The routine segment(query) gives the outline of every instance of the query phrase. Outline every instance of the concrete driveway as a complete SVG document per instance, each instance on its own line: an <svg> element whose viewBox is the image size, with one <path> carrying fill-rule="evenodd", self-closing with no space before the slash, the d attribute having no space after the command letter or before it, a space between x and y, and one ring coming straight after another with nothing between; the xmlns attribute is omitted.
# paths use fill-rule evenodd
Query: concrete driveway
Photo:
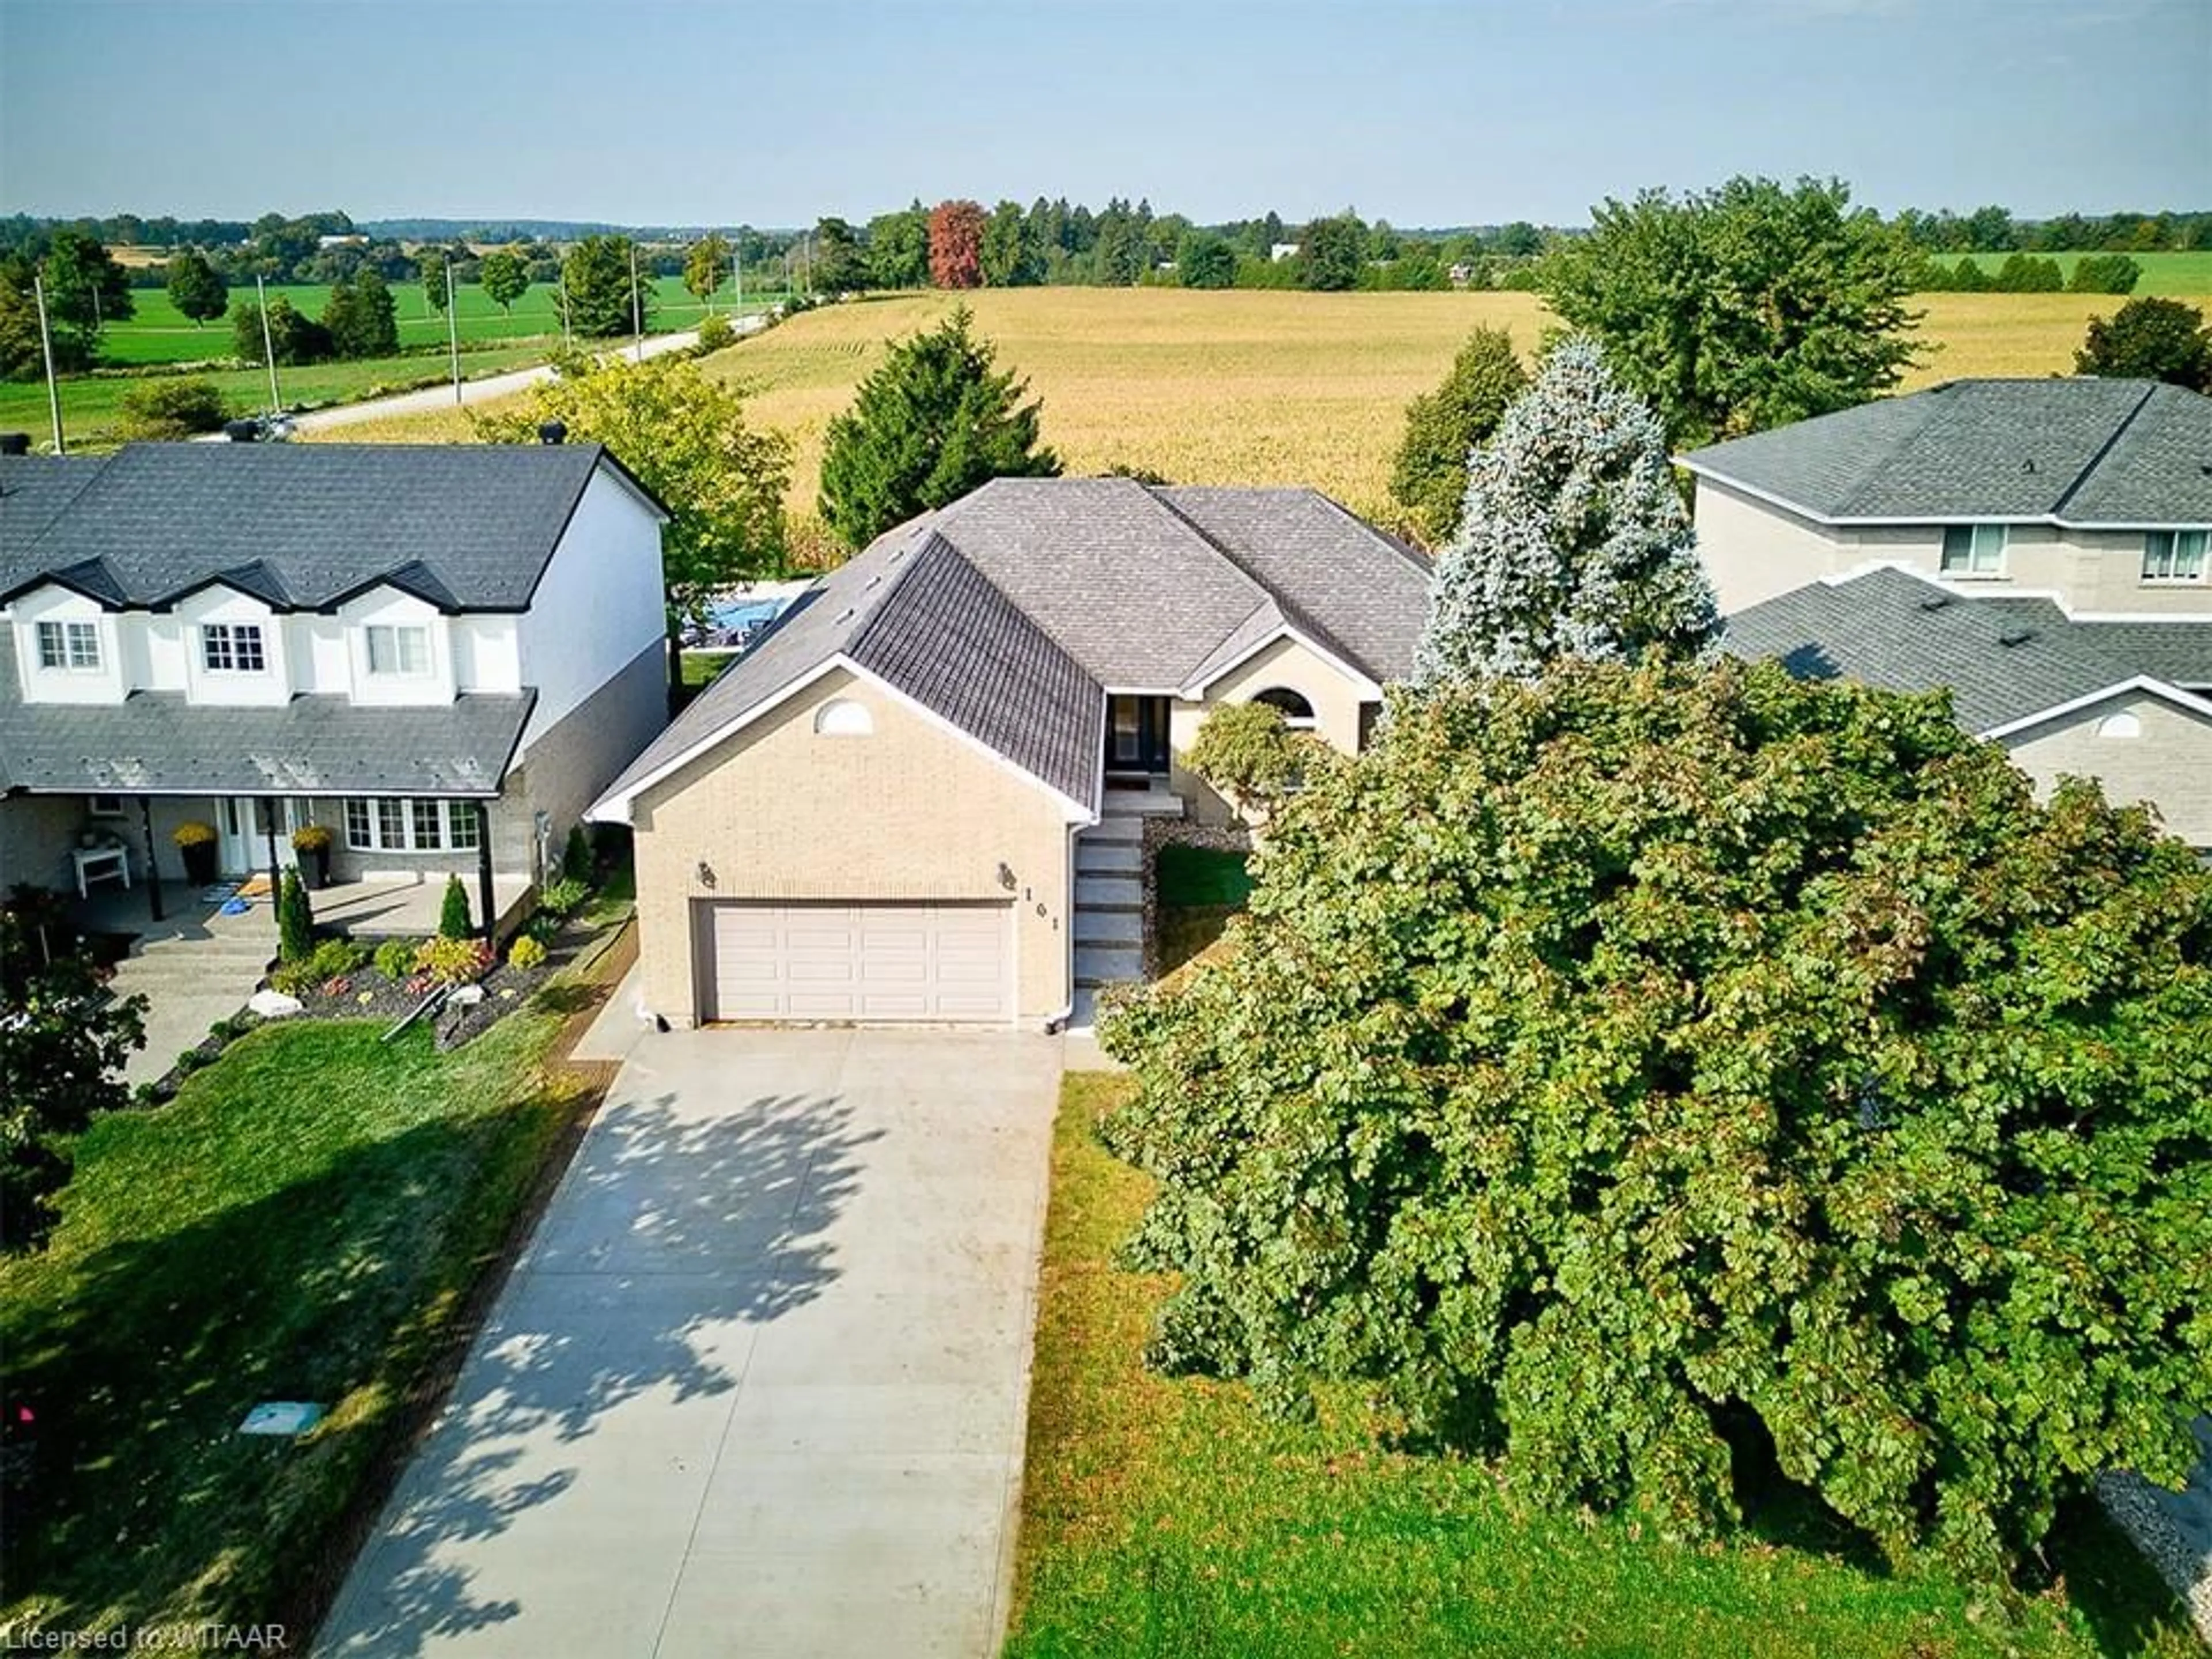
<svg viewBox="0 0 2212 1659"><path fill-rule="evenodd" d="M428 1438L403 1478L326 1623L317 1651L335 1656L982 1656L994 1651L1005 1617L1024 1437L1037 1267L1060 1049L1057 1039L1001 1033L721 1030L647 1036L634 1048Z"/></svg>

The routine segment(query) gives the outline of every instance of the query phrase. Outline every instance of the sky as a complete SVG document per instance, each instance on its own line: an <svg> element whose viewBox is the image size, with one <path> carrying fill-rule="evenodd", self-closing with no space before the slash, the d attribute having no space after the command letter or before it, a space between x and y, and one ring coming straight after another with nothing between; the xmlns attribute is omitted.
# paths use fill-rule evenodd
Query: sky
<svg viewBox="0 0 2212 1659"><path fill-rule="evenodd" d="M1206 222L1276 210L1291 222L1348 207L1402 226L1586 222L1592 204L1650 186L1696 189L1737 174L1840 176L1876 208L2007 206L2021 215L2212 207L2212 0L0 0L0 212L235 217L340 208L356 217L556 218L639 224L793 226L830 213L857 220L919 199L1139 197Z"/></svg>

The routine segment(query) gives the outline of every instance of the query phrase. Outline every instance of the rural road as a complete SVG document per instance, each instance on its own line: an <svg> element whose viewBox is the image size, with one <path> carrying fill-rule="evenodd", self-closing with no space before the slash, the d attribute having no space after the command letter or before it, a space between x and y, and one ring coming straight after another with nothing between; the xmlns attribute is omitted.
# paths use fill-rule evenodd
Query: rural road
<svg viewBox="0 0 2212 1659"><path fill-rule="evenodd" d="M386 418L434 412L455 407L454 388L447 385L298 414L289 417L296 433L318 433ZM550 363L461 383L459 402L465 405L482 404L514 394L553 376L555 370ZM696 331L648 337L642 343L642 356L652 357L696 345ZM766 325L767 317L757 312L732 320L733 331L741 337L758 331ZM630 356L633 348L626 345L610 356Z"/></svg>

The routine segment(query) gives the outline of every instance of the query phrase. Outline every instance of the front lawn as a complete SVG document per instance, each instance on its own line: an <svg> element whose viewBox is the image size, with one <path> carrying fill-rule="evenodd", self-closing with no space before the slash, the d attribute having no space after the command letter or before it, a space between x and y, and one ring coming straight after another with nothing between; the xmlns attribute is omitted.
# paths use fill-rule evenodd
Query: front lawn
<svg viewBox="0 0 2212 1659"><path fill-rule="evenodd" d="M1092 1126L1131 1085L1125 1076L1085 1073L1066 1079L1057 1131L1037 1332L1011 1659L1363 1656L1575 1652L1644 1656L1911 1656L1915 1658L2196 1653L2162 1587L2101 1516L2087 1508L2064 1519L2054 1555L2059 1582L2011 1614L1943 1580L1893 1578L1816 1522L1777 1509L1742 1542L1709 1547L1668 1546L1624 1517L1563 1517L1516 1509L1479 1463L1402 1457L1381 1450L1350 1394L1328 1396L1316 1425L1274 1424L1258 1415L1243 1386L1152 1375L1139 1360L1162 1284L1115 1269L1111 1258L1143 1209L1147 1180L1103 1152Z"/></svg>
<svg viewBox="0 0 2212 1659"><path fill-rule="evenodd" d="M1156 856L1155 940L1158 971L1170 973L1203 951L1221 936L1230 918L1243 909L1253 885L1243 853L1169 843L1160 848Z"/></svg>
<svg viewBox="0 0 2212 1659"><path fill-rule="evenodd" d="M85 1135L50 1249L0 1261L0 1346L5 1347L11 1446L0 1638L26 1631L158 1624L289 1622L293 1638L347 1562L346 1535L468 1323L471 1295L503 1252L556 1143L586 1101L581 1083L544 1063L562 1018L534 1007L505 1020L469 1047L441 1055L421 1028L386 1046L373 1023L270 1024L242 1039L164 1106L106 1115ZM249 1407L269 1399L319 1402L331 1412L325 1426L301 1441L236 1436Z"/></svg>

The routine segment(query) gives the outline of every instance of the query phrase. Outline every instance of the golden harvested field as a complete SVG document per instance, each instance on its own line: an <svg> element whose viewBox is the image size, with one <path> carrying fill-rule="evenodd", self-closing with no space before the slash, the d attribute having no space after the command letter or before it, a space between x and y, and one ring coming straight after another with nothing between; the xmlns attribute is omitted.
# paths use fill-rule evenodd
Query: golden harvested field
<svg viewBox="0 0 2212 1659"><path fill-rule="evenodd" d="M1361 512L1383 516L1390 458L1407 400L1438 382L1462 339L1479 324L1504 326L1526 353L1551 319L1534 294L1329 294L1068 289L985 290L966 295L981 331L1044 402L1043 432L1073 473L1122 465L1148 468L1180 483L1297 483L1316 485ZM798 447L791 505L802 518L812 517L824 427L882 356L884 342L927 326L957 304L956 296L933 293L851 303L811 313L705 361L708 372L740 384L759 422L790 432ZM2089 317L2120 303L2100 295L1944 294L1923 296L1924 337L1937 347L1908 385L1969 375L2064 374ZM345 428L347 441L433 441L470 436L465 416L446 414Z"/></svg>

